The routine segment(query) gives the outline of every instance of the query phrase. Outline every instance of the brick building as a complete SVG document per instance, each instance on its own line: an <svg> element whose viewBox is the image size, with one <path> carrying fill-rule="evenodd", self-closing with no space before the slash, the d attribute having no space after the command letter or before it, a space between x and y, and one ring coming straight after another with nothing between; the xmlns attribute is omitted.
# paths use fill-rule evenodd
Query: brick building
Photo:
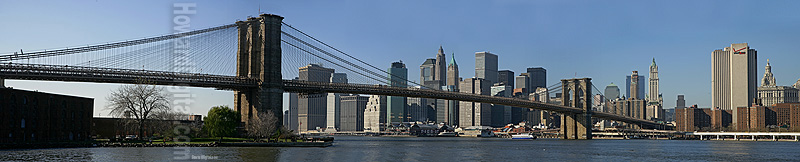
<svg viewBox="0 0 800 162"><path fill-rule="evenodd" d="M18 143L41 142L85 141L90 139L90 129L93 111L93 99L89 98L47 93L9 88L0 88L0 112L0 126L0 143Z"/></svg>
<svg viewBox="0 0 800 162"><path fill-rule="evenodd" d="M742 131L758 131L767 130L767 128L772 126L788 128L790 130L800 130L800 103L779 103L771 106L740 107L736 109L738 114L737 124L737 130Z"/></svg>
<svg viewBox="0 0 800 162"><path fill-rule="evenodd" d="M676 129L679 131L687 131L710 130L718 130L727 127L731 124L732 120L732 110L726 110L706 108L697 108L697 104L693 106L688 108L679 108L675 110Z"/></svg>

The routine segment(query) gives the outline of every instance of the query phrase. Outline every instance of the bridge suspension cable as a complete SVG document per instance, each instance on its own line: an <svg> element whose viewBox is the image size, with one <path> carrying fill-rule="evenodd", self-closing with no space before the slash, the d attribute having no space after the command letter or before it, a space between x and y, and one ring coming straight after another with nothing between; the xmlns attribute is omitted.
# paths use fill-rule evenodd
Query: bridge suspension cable
<svg viewBox="0 0 800 162"><path fill-rule="evenodd" d="M89 46L81 47L69 48L54 50L46 51L48 50L24 53L14 54L0 55L0 62L7 61L11 61L25 59L29 59L55 56L89 52L124 47L167 40L184 37L200 34L223 29L231 28L237 26L234 24L220 26L204 29L181 33L165 35L156 37L146 38L134 40L119 42L104 44Z"/></svg>
<svg viewBox="0 0 800 162"><path fill-rule="evenodd" d="M403 82L430 89L438 89L438 87L428 87L422 84L410 80L406 77L402 77L384 70L355 57L332 46L282 21L282 25L288 27L289 31L282 30L282 34L299 43L321 53L330 58L331 59L325 59L318 55L314 55L314 56L336 65L347 70L370 79L372 79L383 84L391 85L391 80L394 79ZM319 45L330 49L331 51L325 50L321 47L313 45L311 42L318 43ZM309 39L308 42L302 39L297 35L303 36ZM345 56L340 57L334 54L334 52ZM292 47L298 48L297 44L292 44ZM295 31L298 35L290 34ZM342 63L343 64L333 62L334 60ZM347 65L351 67L344 67L342 64ZM360 70L360 72L355 71L355 69ZM351 59L353 61L348 61L347 59ZM375 70L371 70L366 67L374 69ZM284 43L290 43L285 41L284 41Z"/></svg>

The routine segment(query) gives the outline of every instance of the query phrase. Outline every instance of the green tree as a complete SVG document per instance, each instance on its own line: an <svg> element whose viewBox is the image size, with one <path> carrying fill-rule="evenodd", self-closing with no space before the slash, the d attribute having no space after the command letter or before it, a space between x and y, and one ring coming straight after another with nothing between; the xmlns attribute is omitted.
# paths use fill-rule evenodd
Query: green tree
<svg viewBox="0 0 800 162"><path fill-rule="evenodd" d="M241 116L239 112L232 109L227 106L216 106L211 108L208 113L207 117L204 118L204 128L208 133L209 137L220 137L220 141L224 137L228 136L228 137L236 135L236 128L241 121Z"/></svg>

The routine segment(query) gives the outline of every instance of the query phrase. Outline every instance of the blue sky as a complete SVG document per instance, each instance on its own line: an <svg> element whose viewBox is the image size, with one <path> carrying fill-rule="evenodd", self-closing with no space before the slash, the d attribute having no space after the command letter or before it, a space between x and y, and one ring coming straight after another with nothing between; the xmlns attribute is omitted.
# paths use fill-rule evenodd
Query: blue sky
<svg viewBox="0 0 800 162"><path fill-rule="evenodd" d="M197 14L192 16L192 28L197 29L232 23L258 14L259 6L262 12L278 14L285 17L284 21L337 48L379 67L388 67L392 61L403 60L409 68L409 79L418 80L418 67L425 59L434 57L439 46L443 46L448 56L454 52L463 78L472 77L474 73L474 52L489 51L499 55L500 69L510 69L519 74L527 67L542 66L548 70L548 86L564 78L581 77L592 77L595 85L602 89L611 82L624 86L625 76L635 69L646 75L652 58L656 58L665 107L675 107L676 94L686 94L687 104L698 104L702 107L710 107L710 60L712 51L737 43L745 42L758 51L758 80L762 77L766 59L770 59L778 85L791 85L799 78L800 54L794 50L800 40L800 14L797 10L798 1L526 1L518 0L494 1L306 1L300 0L276 1L197 1ZM172 33L172 4L179 1L15 1L0 0L0 53L17 51L21 48L26 50L47 49L130 39ZM106 115L105 96L119 85L113 84L44 82L37 81L5 81L8 87L91 97L95 98L95 115ZM232 92L195 88L196 100L192 113L205 114L209 107L216 105L232 105Z"/></svg>

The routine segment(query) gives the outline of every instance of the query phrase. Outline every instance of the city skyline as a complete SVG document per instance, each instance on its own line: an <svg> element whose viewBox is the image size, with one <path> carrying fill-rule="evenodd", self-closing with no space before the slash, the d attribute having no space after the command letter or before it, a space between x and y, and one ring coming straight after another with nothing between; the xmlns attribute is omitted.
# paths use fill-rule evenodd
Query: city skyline
<svg viewBox="0 0 800 162"><path fill-rule="evenodd" d="M357 3L343 3L321 2L306 9L304 4L283 1L261 2L261 11L287 16L285 22L302 29L344 51L358 56L379 55L399 57L363 57L365 61L385 69L392 61L404 60L411 66L419 65L427 58L432 58L440 44L451 56L454 52L463 78L471 78L474 73L474 52L487 51L498 55L499 70L510 69L519 75L528 67L545 67L548 71L548 83L552 84L563 78L592 77L596 85L606 85L612 82L623 83L622 77L633 70L646 71L650 59L654 57L659 60L660 89L665 101L674 101L677 94L687 94L686 103L710 108L710 52L733 43L748 43L761 52L757 67L762 67L768 59L781 67L773 69L778 85L792 85L800 75L790 70L800 68L790 61L800 58L792 49L792 38L798 36L798 15L789 13L794 10L784 3L729 3L695 2L683 13L674 13L669 11L685 5L678 3L645 3L607 4L596 2L574 5L556 3L544 8L533 2L471 2L460 4L437 2L426 2L419 4L398 4L389 2ZM170 2L154 2L150 4L90 2L63 2L37 3L5 2L0 9L8 13L22 13L21 8L42 8L37 13L21 14L0 14L0 21L16 24L31 24L46 19L52 21L57 28L50 30L43 26L11 25L1 34L7 37L1 41L0 53L47 48L71 46L137 38L168 33L171 25ZM107 116L104 99L119 84L76 83L6 80L6 86L22 89L90 97L95 99L95 115ZM193 18L193 30L229 23L248 15L257 15L258 9L256 2L198 2L198 15ZM205 114L208 108L223 103L233 106L232 92L193 88L198 101L190 113ZM732 22L743 19L756 22L727 27L723 30L716 28L719 22ZM729 8L747 7L762 12L729 13ZM324 7L338 8L328 15L310 11ZM491 12L470 15L470 9L484 8ZM143 13L120 18L119 10ZM586 11L569 13L594 7L607 7L607 11ZM637 6L650 7L658 6L663 8L650 11L633 9ZM405 30L399 23L425 24ZM475 27L472 20L482 20L492 25ZM48 35L48 41L41 41L41 37L30 37L30 33ZM88 22L93 19L104 19L104 25ZM401 9L415 7L418 12L405 12ZM652 50L678 48L680 52ZM625 14L634 11L640 12L640 17ZM415 70L410 70L408 76L419 76ZM674 107L673 102L666 102L664 108ZM213 10L203 6L221 7L225 9ZM59 15L59 19L50 19L51 15ZM763 71L758 71L757 76L763 76ZM585 29L580 26L593 26Z"/></svg>

